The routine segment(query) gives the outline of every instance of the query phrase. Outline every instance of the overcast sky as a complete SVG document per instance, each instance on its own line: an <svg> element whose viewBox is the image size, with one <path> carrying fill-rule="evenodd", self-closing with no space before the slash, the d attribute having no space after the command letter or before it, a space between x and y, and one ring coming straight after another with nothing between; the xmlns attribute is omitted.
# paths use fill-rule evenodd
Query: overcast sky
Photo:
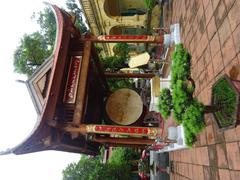
<svg viewBox="0 0 240 180"><path fill-rule="evenodd" d="M13 73L13 53L17 46L19 45L20 39L25 33L30 33L36 31L39 27L35 22L31 20L32 13L40 11L44 6L41 0L22 0L20 1L1 1L0 10L0 21L1 25L0 32L0 83L1 81L0 90L0 151L16 146L26 138L32 130L35 124L37 119L35 110L25 85L17 82L14 80L21 79L27 79L23 76ZM12 155L0 156L0 180L13 180L18 179L23 180L59 180L62 176L61 171L71 162L79 160L80 154L64 153L53 151L46 151L44 152L18 156ZM65 0L46 0L46 1L64 8Z"/></svg>

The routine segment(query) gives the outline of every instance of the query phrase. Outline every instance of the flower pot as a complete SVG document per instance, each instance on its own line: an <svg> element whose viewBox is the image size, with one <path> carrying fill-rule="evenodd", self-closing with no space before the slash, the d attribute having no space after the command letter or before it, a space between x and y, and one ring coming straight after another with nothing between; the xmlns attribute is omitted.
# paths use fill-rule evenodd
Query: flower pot
<svg viewBox="0 0 240 180"><path fill-rule="evenodd" d="M171 140L177 140L178 136L178 134L177 127L170 126L172 127L168 127L168 139Z"/></svg>

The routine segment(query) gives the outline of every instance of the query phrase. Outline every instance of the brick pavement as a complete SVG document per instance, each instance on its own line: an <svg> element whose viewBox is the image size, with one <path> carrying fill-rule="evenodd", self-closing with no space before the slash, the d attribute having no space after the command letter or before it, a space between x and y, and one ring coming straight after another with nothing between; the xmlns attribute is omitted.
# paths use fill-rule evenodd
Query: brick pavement
<svg viewBox="0 0 240 180"><path fill-rule="evenodd" d="M189 50L192 56L191 69L191 74L196 84L195 96L206 105L211 103L211 87L216 80L225 73L229 74L232 67L240 64L240 0L173 0L172 9L170 19L165 18L165 26L169 23L180 23L181 29L181 37L185 47ZM217 127L211 114L205 115L206 127L204 131L198 136L198 139L193 148L185 150L170 152L170 158L173 162L174 170L171 174L171 180L188 179L201 180L205 179L214 180L236 180L240 179L240 126L230 130L220 131Z"/></svg>

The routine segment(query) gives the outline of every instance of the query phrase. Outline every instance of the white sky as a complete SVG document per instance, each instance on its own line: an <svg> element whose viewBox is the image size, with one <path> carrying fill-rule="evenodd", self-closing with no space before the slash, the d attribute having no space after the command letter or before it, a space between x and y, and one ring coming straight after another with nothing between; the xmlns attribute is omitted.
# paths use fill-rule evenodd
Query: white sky
<svg viewBox="0 0 240 180"><path fill-rule="evenodd" d="M24 140L29 134L33 128L36 122L36 115L35 110L25 85L14 81L18 79L24 79L26 77L13 73L13 53L20 41L20 39L24 33L30 33L37 30L38 26L35 22L31 20L32 13L40 11L44 6L41 0L22 0L20 1L1 1L0 10L0 21L1 25L0 32L0 91L0 151L16 146ZM32 180L58 180L62 178L61 172L69 163L79 160L80 156L79 154L65 153L53 151L47 151L43 152L17 156L13 155L0 156L0 180L13 180L17 179ZM66 0L44 0L63 8Z"/></svg>

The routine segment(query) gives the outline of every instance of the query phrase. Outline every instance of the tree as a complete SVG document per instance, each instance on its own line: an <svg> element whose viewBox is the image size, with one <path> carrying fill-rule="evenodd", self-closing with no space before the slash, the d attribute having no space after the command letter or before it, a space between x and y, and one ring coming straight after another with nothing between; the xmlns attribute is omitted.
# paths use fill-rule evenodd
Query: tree
<svg viewBox="0 0 240 180"><path fill-rule="evenodd" d="M78 163L72 163L68 165L66 169L63 170L63 179L66 180L82 180L89 179L87 180L96 179L94 178L98 179L96 175L96 177L93 176L97 173L99 173L100 177L103 171L102 165L99 160L98 158L90 158L86 156L82 156L82 157Z"/></svg>
<svg viewBox="0 0 240 180"><path fill-rule="evenodd" d="M98 157L90 158L86 156L83 156L78 163L71 163L71 164L67 166L67 168L63 170L63 180L104 180L108 180L125 179L129 179L130 175L130 168L124 164L112 164L110 163L102 164L99 158Z"/></svg>
<svg viewBox="0 0 240 180"><path fill-rule="evenodd" d="M105 57L100 57L101 62L105 71L109 71L112 72L120 70L122 68L127 67L127 64L126 64L129 59L129 50L130 52L129 45L126 43L118 43L114 46L113 50L114 54L113 56Z"/></svg>
<svg viewBox="0 0 240 180"><path fill-rule="evenodd" d="M126 62L129 60L129 50L130 52L129 45L126 43L118 43L114 46L113 50L114 54L113 56L105 57L100 56L100 60L103 67L104 71L113 72L119 71L122 68L128 67L127 66ZM109 78L108 78L107 81L111 91L114 91L121 88L133 88L133 81L130 79ZM101 52L103 49L101 47L97 46L98 53L102 53Z"/></svg>
<svg viewBox="0 0 240 180"><path fill-rule="evenodd" d="M139 159L140 158L140 154L135 152L133 149L127 148L114 148L111 156L107 163L104 164L100 162L102 161L102 156L97 156L93 158L90 158L86 156L82 156L82 157L78 163L71 163L71 164L67 166L67 168L63 170L63 179L66 180L104 180L108 180L127 179L131 179L131 160Z"/></svg>
<svg viewBox="0 0 240 180"><path fill-rule="evenodd" d="M114 54L115 56L123 58L125 61L129 59L129 51L130 53L129 45L126 43L117 43L113 48Z"/></svg>
<svg viewBox="0 0 240 180"><path fill-rule="evenodd" d="M45 38L38 32L36 32L29 35L25 34L21 40L20 46L18 46L14 53L14 71L21 74L25 74L29 76L36 70L38 66L39 66L43 63L44 59L50 56L51 52L46 43L45 42Z"/></svg>
<svg viewBox="0 0 240 180"><path fill-rule="evenodd" d="M78 27L81 33L83 33L87 31L87 28L83 21L82 16L83 12L82 11L77 4L75 0L67 0L66 3L66 5L71 14L75 16L76 17L76 21L75 23L76 27Z"/></svg>
<svg viewBox="0 0 240 180"><path fill-rule="evenodd" d="M112 153L109 159L109 163L112 164L129 164L130 161L139 159L140 158L140 154L133 150L134 149L129 148L117 147L119 148L115 148Z"/></svg>
<svg viewBox="0 0 240 180"><path fill-rule="evenodd" d="M36 20L40 27L40 30L29 35L25 34L21 41L19 46L17 48L14 53L14 66L15 72L29 76L37 69L52 52L54 48L54 46L56 35L56 22L54 14L50 7L48 7L43 10L37 13L33 13L32 19ZM82 21L81 12L74 0L67 0L67 6L73 15L74 14L76 17L76 25L82 33L88 30L85 25Z"/></svg>
<svg viewBox="0 0 240 180"><path fill-rule="evenodd" d="M40 33L44 36L45 40L45 42L49 47L50 45L50 49L53 50L53 48L56 36L56 22L54 14L52 10L48 7L47 7L42 11L38 12L38 18L36 20L40 27ZM33 18L37 18L36 17L34 12Z"/></svg>

